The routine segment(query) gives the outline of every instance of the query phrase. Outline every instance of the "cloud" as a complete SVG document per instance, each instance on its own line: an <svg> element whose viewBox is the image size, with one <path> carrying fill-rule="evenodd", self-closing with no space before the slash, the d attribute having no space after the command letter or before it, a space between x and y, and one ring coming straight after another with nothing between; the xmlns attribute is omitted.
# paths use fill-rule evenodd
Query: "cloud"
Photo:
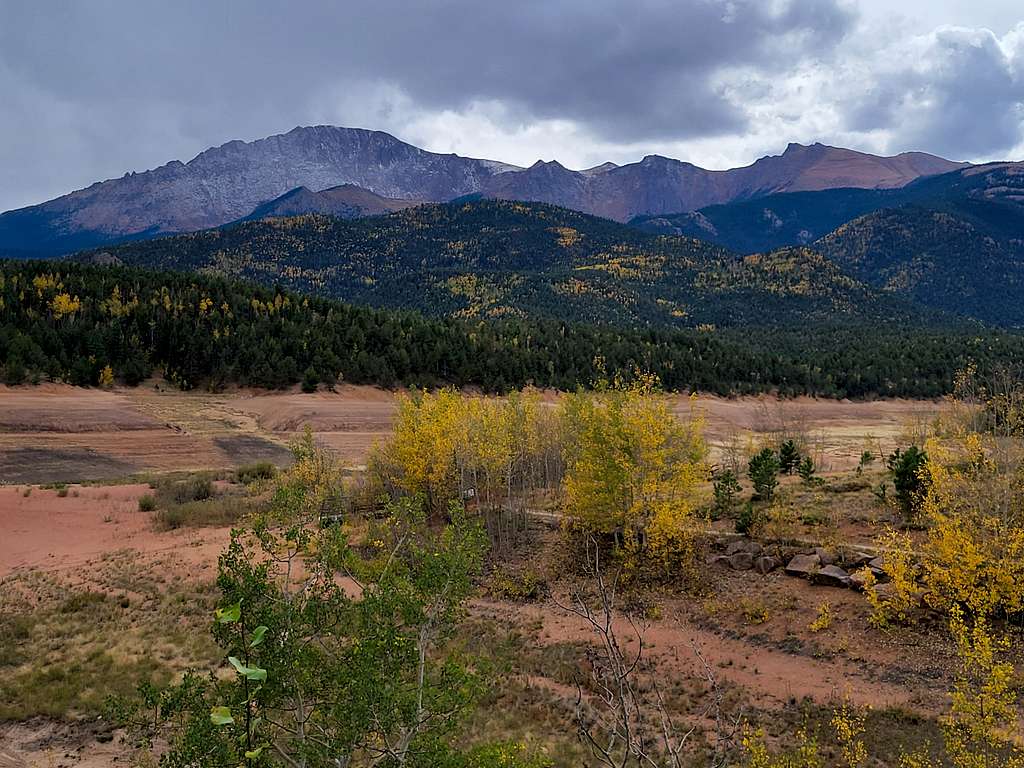
<svg viewBox="0 0 1024 768"><path fill-rule="evenodd" d="M908 0L896 12L887 0L524 0L513 3L482 3L477 0L307 1L293 8L268 0L201 0L65 3L0 0L0 209L36 202L101 179L193 156L205 148L238 138L247 140L318 122L381 129L429 149L528 164L539 158L559 160L572 167L631 161L654 152L717 168L749 163L759 155L781 151L789 141L824 141L872 151L921 149L973 160L1024 149L1021 122L1024 37L1015 3L991 0L983 19L999 24L998 34L980 28L937 26L941 20L970 18L968 3Z"/></svg>
<svg viewBox="0 0 1024 768"><path fill-rule="evenodd" d="M855 16L844 0L524 0L514 3L481 3L476 0L378 0L373 3L314 0L286 10L272 0L231 0L220 3L98 0L59 4L6 0L0 30L0 65L5 116L0 117L0 165L5 175L0 206L58 193L101 177L194 154L207 146L235 138L252 139L332 114L338 122L391 130L404 137L435 127L477 125L498 139L490 145L521 146L553 136L571 136L601 146L732 135L749 130L747 109L731 100L717 74L730 67L753 66L767 72L782 72L833 47L849 29Z"/></svg>
<svg viewBox="0 0 1024 768"><path fill-rule="evenodd" d="M1024 23L1001 38L985 28L941 27L928 34L912 38L881 52L871 72L861 73L859 95L848 103L842 118L849 130L865 132L882 131L888 135L888 144L902 148L920 147L954 157L981 158L1001 155L1024 140Z"/></svg>

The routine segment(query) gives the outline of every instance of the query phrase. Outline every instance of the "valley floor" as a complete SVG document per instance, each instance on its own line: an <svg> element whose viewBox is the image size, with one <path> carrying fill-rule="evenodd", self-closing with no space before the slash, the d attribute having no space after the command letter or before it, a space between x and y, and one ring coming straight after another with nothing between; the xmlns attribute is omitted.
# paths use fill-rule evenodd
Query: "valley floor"
<svg viewBox="0 0 1024 768"><path fill-rule="evenodd" d="M395 395L372 388L343 388L337 393L217 394L181 393L151 384L134 390L97 391L51 386L0 390L0 634L19 638L14 650L0 653L0 768L52 765L103 768L125 763L125 747L97 715L106 692L129 692L140 675L215 663L218 656L206 631L215 598L216 561L230 530L223 525L165 530L154 512L140 512L139 500L161 473L237 466L260 459L286 461L285 445L309 424L319 440L358 466L372 443L388 434L395 407ZM934 720L945 704L952 656L938 633L869 630L865 599L853 591L818 587L776 571L767 575L707 567L705 588L699 595L660 591L647 596L655 607L644 637L652 658L680 696L695 696L698 648L732 701L771 733L826 715L843 698L872 708L894 743L875 747L882 753L935 735ZM561 607L574 578L559 568L560 532L539 522L530 530L531 545L517 550L491 574L536 571L550 590L531 602L504 596L486 583L472 603L461 640L469 652L488 657L501 675L467 732L512 738L549 750L558 765L577 765L580 757L571 726L577 672L585 666L590 631ZM933 402L892 401L863 403L799 400L697 398L712 446L720 458L761 434L798 428L808 435L824 471L848 471L864 450L887 451L942 406ZM834 544L838 535L866 543L881 522L870 503L870 482L856 485L851 492L807 494L793 478L786 478L781 492L796 508L817 510L818 518L793 523L800 537ZM834 619L824 631L809 630L826 602ZM692 407L688 399L679 398L679 411Z"/></svg>
<svg viewBox="0 0 1024 768"><path fill-rule="evenodd" d="M224 393L181 392L158 382L138 387L112 390L83 389L53 384L30 387L0 387L0 483L38 483L118 479L143 473L235 467L260 460L287 461L287 444L309 426L320 441L351 463L359 465L374 442L388 436L395 410L395 393L371 387L342 386L336 392ZM890 400L859 402L798 398L785 401L769 397L724 398L700 396L691 404L689 397L679 396L676 410L687 413L692 407L705 414L708 440L719 455L730 450L741 451L750 438L780 431L803 431L813 448L817 466L823 471L853 468L864 450L889 452L904 433L912 434L942 406L934 401Z"/></svg>

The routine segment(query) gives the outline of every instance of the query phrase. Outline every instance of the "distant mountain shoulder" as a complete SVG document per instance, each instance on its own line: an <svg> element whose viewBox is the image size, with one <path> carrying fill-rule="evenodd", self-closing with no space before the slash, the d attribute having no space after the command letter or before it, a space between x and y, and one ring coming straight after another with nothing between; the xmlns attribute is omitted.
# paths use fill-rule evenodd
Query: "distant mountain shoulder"
<svg viewBox="0 0 1024 768"><path fill-rule="evenodd" d="M742 259L719 247L692 238L652 236L613 221L543 204L500 201L480 201L441 205L423 205L380 217L350 220L313 215L248 222L213 230L130 244L77 257L90 262L98 258L148 268L209 271L304 290L372 306L414 309L437 315L466 318L532 317L622 326L774 326L826 322L892 321L928 324L938 315L850 278L813 250L797 248Z"/></svg>
<svg viewBox="0 0 1024 768"><path fill-rule="evenodd" d="M420 204L416 201L386 198L352 184L344 184L317 192L304 187L293 189L281 196L258 206L242 220L257 220L272 217L292 216L316 213L348 219L385 214Z"/></svg>

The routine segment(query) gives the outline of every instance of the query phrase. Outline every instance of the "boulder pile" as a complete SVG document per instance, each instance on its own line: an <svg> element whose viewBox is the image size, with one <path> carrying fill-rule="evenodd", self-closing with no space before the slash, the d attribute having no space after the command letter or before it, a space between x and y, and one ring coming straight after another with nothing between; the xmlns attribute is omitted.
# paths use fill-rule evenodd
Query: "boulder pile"
<svg viewBox="0 0 1024 768"><path fill-rule="evenodd" d="M887 581L883 558L860 552L847 553L841 556L822 547L791 552L781 558L769 553L761 544L747 539L740 539L729 542L723 554L709 555L708 564L740 571L756 571L762 574L767 574L782 566L787 575L806 579L815 585L864 590L869 571L879 585Z"/></svg>

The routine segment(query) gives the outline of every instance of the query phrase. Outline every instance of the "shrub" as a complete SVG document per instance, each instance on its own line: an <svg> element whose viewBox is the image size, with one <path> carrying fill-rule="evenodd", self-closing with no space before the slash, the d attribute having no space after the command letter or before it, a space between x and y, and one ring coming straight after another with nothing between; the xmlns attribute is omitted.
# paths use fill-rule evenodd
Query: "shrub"
<svg viewBox="0 0 1024 768"><path fill-rule="evenodd" d="M749 625L759 625L767 622L770 617L770 613L766 605L759 599L752 599L744 598L739 601L738 606L744 622Z"/></svg>
<svg viewBox="0 0 1024 768"><path fill-rule="evenodd" d="M240 496L223 496L173 505L160 510L155 517L158 528L172 530L184 527L226 526L234 524L253 509L253 501Z"/></svg>
<svg viewBox="0 0 1024 768"><path fill-rule="evenodd" d="M816 617L809 625L809 630L816 633L829 628L832 624L833 616L832 608L829 602L825 601L819 605Z"/></svg>
<svg viewBox="0 0 1024 768"><path fill-rule="evenodd" d="M302 392L307 393L313 393L317 391L319 382L319 378L315 370L310 367L304 373L301 385Z"/></svg>
<svg viewBox="0 0 1024 768"><path fill-rule="evenodd" d="M277 470L274 464L267 461L263 461L242 466L235 470L235 476L236 482L244 484L249 484L258 480L263 480L272 479L276 474Z"/></svg>
<svg viewBox="0 0 1024 768"><path fill-rule="evenodd" d="M800 461L801 456L795 442L791 439L788 439L781 444L779 451L779 467L781 472L791 476Z"/></svg>
<svg viewBox="0 0 1024 768"><path fill-rule="evenodd" d="M140 512L153 512L156 508L156 498L151 494L146 494L138 499L138 507Z"/></svg>
<svg viewBox="0 0 1024 768"><path fill-rule="evenodd" d="M729 515L734 509L736 496L743 490L731 469L725 469L715 475L713 484L714 490L714 509L721 516Z"/></svg>
<svg viewBox="0 0 1024 768"><path fill-rule="evenodd" d="M815 473L816 469L812 459L808 456L803 459L798 466L797 471L803 482L808 485L820 485L824 483L823 479L816 476Z"/></svg>
<svg viewBox="0 0 1024 768"><path fill-rule="evenodd" d="M913 444L904 451L897 449L892 453L885 464L892 475L896 499L902 513L908 519L913 518L918 511L926 483L924 469L927 462L927 453Z"/></svg>
<svg viewBox="0 0 1024 768"><path fill-rule="evenodd" d="M748 466L748 473L754 488L755 496L759 499L770 500L773 496L778 483L779 461L777 455L769 448L765 448L750 459Z"/></svg>
<svg viewBox="0 0 1024 768"><path fill-rule="evenodd" d="M740 534L745 535L750 535L762 524L764 516L756 509L751 501L748 501L741 510L735 522L735 531Z"/></svg>
<svg viewBox="0 0 1024 768"><path fill-rule="evenodd" d="M517 602L530 602L535 601L543 597L547 589L547 583L539 574L532 570L528 570L521 574L511 573L505 570L496 570L491 577L488 591L493 597L505 599Z"/></svg>
<svg viewBox="0 0 1024 768"><path fill-rule="evenodd" d="M88 590L75 593L68 597L61 605L59 609L61 613L68 614L81 612L95 605L101 604L106 601L106 593Z"/></svg>
<svg viewBox="0 0 1024 768"><path fill-rule="evenodd" d="M209 499L213 496L213 489L211 480L206 477L194 477L187 480L176 483L172 488L172 499L178 504Z"/></svg>
<svg viewBox="0 0 1024 768"><path fill-rule="evenodd" d="M862 474L863 470L872 464L875 460L874 454L868 450L862 452L856 471L858 475Z"/></svg>

